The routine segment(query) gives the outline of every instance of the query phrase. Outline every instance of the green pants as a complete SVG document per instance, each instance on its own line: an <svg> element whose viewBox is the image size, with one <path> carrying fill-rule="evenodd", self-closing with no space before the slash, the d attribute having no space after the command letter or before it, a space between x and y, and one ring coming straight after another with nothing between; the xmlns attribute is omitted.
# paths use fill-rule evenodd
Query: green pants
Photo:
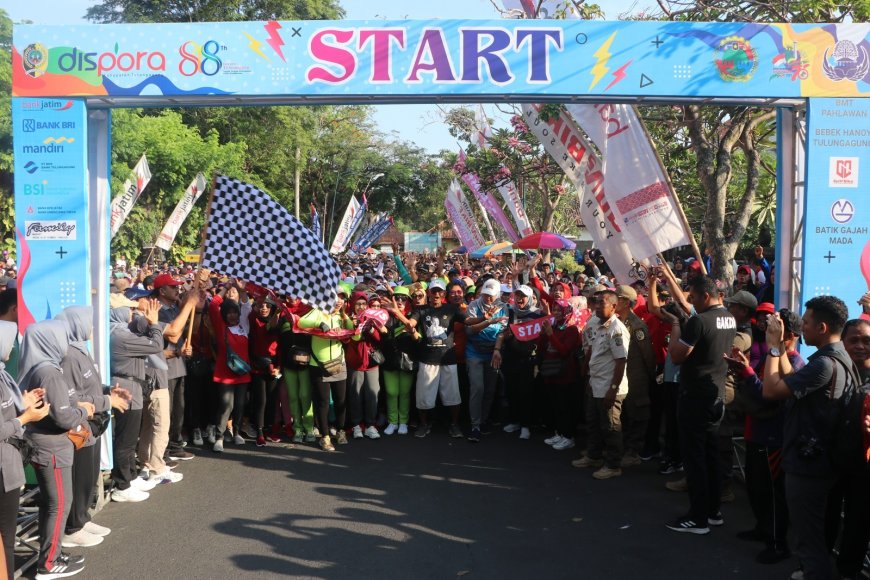
<svg viewBox="0 0 870 580"><path fill-rule="evenodd" d="M283 379L287 390L290 408L294 421L294 427L297 434L303 431L309 434L313 433L314 425L314 419L312 403L312 390L308 368L298 369L285 368L283 370Z"/></svg>
<svg viewBox="0 0 870 580"><path fill-rule="evenodd" d="M396 424L407 424L409 415L410 399L410 394L413 378L413 373L409 371L391 370L383 370L383 374L385 390L387 395L386 400L388 419L389 423Z"/></svg>

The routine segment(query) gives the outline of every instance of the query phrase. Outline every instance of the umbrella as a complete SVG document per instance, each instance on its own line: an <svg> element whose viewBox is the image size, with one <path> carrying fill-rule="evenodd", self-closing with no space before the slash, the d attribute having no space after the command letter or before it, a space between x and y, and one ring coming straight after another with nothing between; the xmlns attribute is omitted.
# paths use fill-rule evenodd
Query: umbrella
<svg viewBox="0 0 870 580"><path fill-rule="evenodd" d="M483 258L490 248L496 244L494 243L489 243L471 252L470 257L475 258Z"/></svg>
<svg viewBox="0 0 870 580"><path fill-rule="evenodd" d="M490 247L488 251L486 252L486 256L498 256L507 253L524 253L523 250L514 250L512 242L500 242Z"/></svg>
<svg viewBox="0 0 870 580"><path fill-rule="evenodd" d="M464 254L468 253L468 249L463 245L450 251L449 253L460 254Z"/></svg>
<svg viewBox="0 0 870 580"><path fill-rule="evenodd" d="M525 249L570 249L572 250L576 248L576 244L570 240L558 234L545 232L538 232L518 240L513 246L514 248Z"/></svg>

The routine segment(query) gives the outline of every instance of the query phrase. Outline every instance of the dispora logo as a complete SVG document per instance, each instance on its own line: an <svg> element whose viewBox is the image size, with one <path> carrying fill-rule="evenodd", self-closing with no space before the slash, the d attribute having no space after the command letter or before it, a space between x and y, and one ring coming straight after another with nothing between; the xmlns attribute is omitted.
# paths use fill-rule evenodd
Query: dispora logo
<svg viewBox="0 0 870 580"><path fill-rule="evenodd" d="M65 52L60 55L57 62L59 69L64 72L71 72L75 71L84 72L96 71L97 76L113 72L127 72L144 70L157 71L166 71L166 57L162 52L156 51L152 52L146 51L122 52L116 43L114 52L84 52L75 47L71 50Z"/></svg>

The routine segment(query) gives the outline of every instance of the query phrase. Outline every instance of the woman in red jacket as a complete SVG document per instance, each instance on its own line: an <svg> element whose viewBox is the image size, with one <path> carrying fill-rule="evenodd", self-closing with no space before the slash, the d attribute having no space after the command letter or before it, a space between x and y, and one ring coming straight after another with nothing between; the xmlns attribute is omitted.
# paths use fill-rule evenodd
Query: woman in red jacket
<svg viewBox="0 0 870 580"><path fill-rule="evenodd" d="M251 310L251 304L246 300L240 304L234 300L226 299L219 294L213 298L209 307L209 315L212 325L216 346L216 356L213 374L213 379L220 392L219 412L216 439L212 450L216 452L223 452L223 436L228 420L232 414L235 444L240 445L245 442L240 431L247 393L251 378L250 372L242 372L244 368L231 369L228 364L228 347L239 358L247 364L250 371L249 336L249 314Z"/></svg>
<svg viewBox="0 0 870 580"><path fill-rule="evenodd" d="M379 362L372 356L372 352L380 347L381 330L387 330L374 319L362 320L360 315L369 308L380 308L380 297L375 294L368 295L363 292L356 292L352 295L351 304L356 333L352 339L346 343L345 351L348 368L348 381L349 409L354 439L360 439L364 436L371 439L377 439L381 437L376 425L377 417L378 396L380 391L379 374Z"/></svg>
<svg viewBox="0 0 870 580"><path fill-rule="evenodd" d="M278 352L279 325L277 313L277 303L270 295L256 302L256 308L249 314L250 344L253 407L254 411L253 419L256 427L256 446L265 446L266 442L264 433L266 416L271 420L275 418L276 388L281 373Z"/></svg>
<svg viewBox="0 0 870 580"><path fill-rule="evenodd" d="M576 355L583 343L579 327L570 323L573 319L573 309L566 300L553 301L551 312L555 317L555 322L552 326L547 318L542 324L543 330L539 339L538 351L541 355L540 371L545 389L549 394L555 417L556 435L544 441L558 451L573 448L579 411L579 397L577 379L578 367Z"/></svg>

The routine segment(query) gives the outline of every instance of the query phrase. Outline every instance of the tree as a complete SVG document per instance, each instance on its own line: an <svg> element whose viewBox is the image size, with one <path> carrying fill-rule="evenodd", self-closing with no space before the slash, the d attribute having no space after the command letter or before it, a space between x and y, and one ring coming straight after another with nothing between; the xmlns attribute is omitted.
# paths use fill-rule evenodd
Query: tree
<svg viewBox="0 0 870 580"><path fill-rule="evenodd" d="M14 229L15 225L14 210L13 181L12 137L11 102L11 87L12 71L11 60L12 38L12 22L5 10L0 9L0 250L14 251L15 246Z"/></svg>
<svg viewBox="0 0 870 580"><path fill-rule="evenodd" d="M103 0L97 4L87 9L86 19L98 23L186 22L294 20L308 20L339 19L344 17L344 10L336 0Z"/></svg>

